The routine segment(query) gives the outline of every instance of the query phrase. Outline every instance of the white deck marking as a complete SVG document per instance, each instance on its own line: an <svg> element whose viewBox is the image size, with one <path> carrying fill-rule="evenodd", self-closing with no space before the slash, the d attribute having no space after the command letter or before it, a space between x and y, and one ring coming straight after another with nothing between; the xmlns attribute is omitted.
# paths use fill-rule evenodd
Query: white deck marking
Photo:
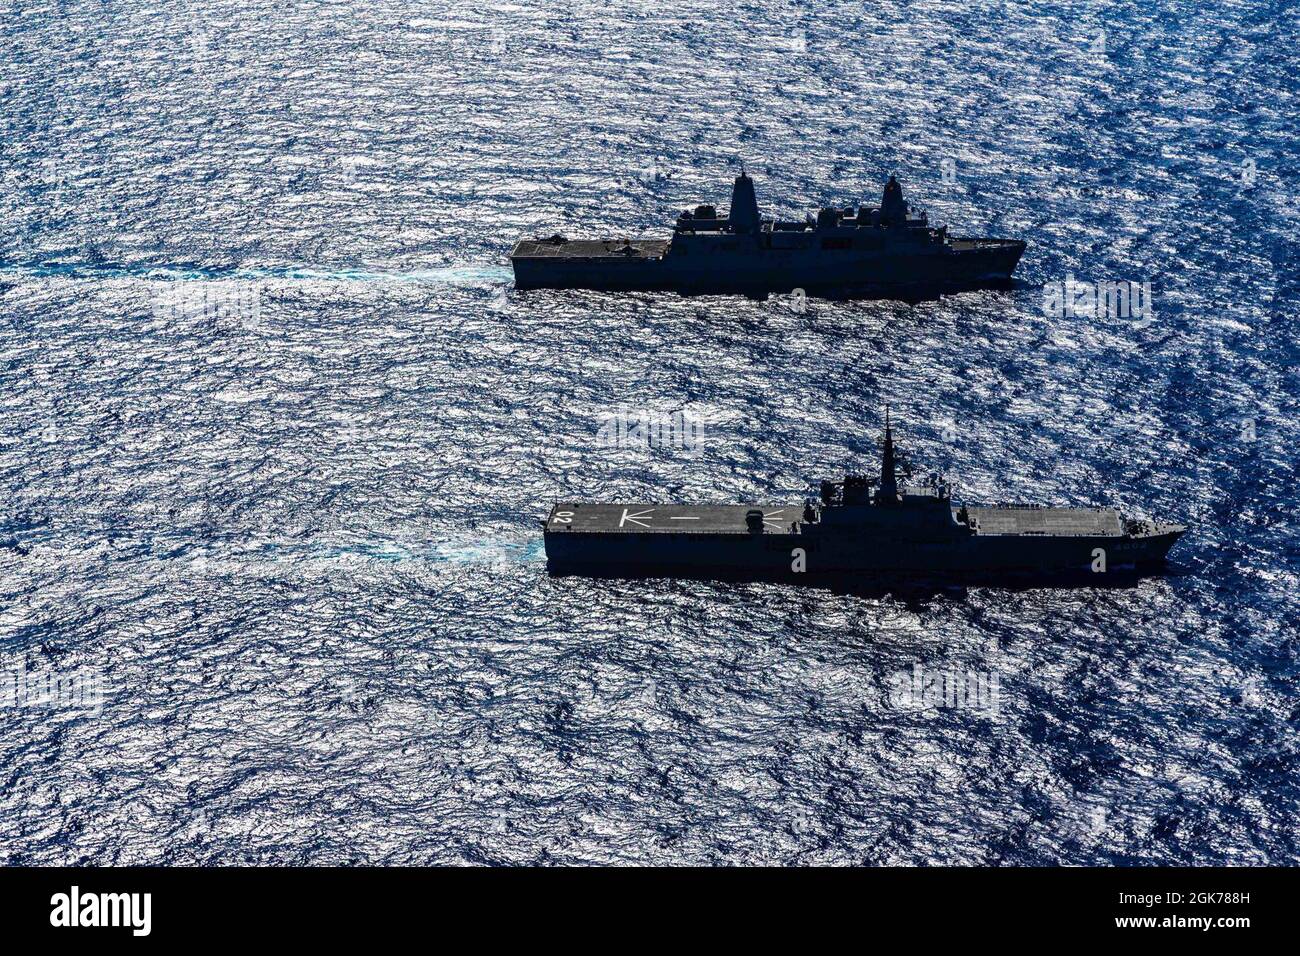
<svg viewBox="0 0 1300 956"><path fill-rule="evenodd" d="M768 513L764 513L763 519L763 523L776 528L780 527L779 522L771 520L774 516L782 514L787 509L781 509Z"/></svg>
<svg viewBox="0 0 1300 956"><path fill-rule="evenodd" d="M640 520L638 520L651 514L654 509L647 509L632 515L629 509L625 508L619 523L620 528L624 526L626 522L630 521L633 523L648 529L650 525Z"/></svg>
<svg viewBox="0 0 1300 956"><path fill-rule="evenodd" d="M699 516L670 516L670 520L700 520Z"/></svg>

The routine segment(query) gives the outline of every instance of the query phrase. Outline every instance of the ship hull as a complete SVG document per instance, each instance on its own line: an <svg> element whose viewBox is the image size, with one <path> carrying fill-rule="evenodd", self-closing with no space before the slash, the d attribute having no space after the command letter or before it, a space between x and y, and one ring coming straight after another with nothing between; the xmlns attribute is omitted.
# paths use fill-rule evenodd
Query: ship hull
<svg viewBox="0 0 1300 956"><path fill-rule="evenodd" d="M827 253L804 250L766 249L734 254L676 255L670 247L663 255L642 255L636 243L621 248L633 250L625 255L515 255L511 257L517 289L587 289L605 291L669 291L684 294L785 294L801 289L809 293L859 292L867 294L912 290L968 288L1008 283L1025 248L1023 242L1008 240L956 240L952 246L912 252L873 253L848 250Z"/></svg>
<svg viewBox="0 0 1300 956"><path fill-rule="evenodd" d="M919 543L852 541L810 534L690 535L547 532L544 537L549 568L555 573L680 574L692 577L716 575L731 579L748 574L761 578L867 574L951 575L1018 574L1051 574L1078 571L1101 573L1160 566L1179 535L1175 532L1138 538L977 535L959 541Z"/></svg>

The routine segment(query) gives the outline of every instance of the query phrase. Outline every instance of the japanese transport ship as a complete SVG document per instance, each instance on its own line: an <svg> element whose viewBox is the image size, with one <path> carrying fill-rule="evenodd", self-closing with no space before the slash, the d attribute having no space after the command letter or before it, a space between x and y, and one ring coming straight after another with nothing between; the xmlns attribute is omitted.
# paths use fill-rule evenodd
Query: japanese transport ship
<svg viewBox="0 0 1300 956"><path fill-rule="evenodd" d="M735 181L728 215L720 215L711 204L680 213L670 239L569 239L561 235L519 241L510 254L517 289L566 288L623 291L674 291L686 294L735 293L753 295L794 292L886 294L970 288L1007 283L1025 249L1025 242L1013 239L949 237L946 227L931 228L924 213L912 214L895 177L888 179L880 207L825 208L801 221L778 221L760 217L752 179L742 171Z"/></svg>
<svg viewBox="0 0 1300 956"><path fill-rule="evenodd" d="M1107 507L1071 508L1033 505L957 506L952 499L951 487L932 475L926 484L909 485L899 481L900 465L887 412L880 478L848 476L841 482L822 482L819 503L807 498L804 504L704 505L636 503L561 503L555 505L544 523L545 548L551 573L593 574L598 576L679 575L691 577L786 577L902 573L909 576L1036 574L1158 568L1185 529L1182 525L1125 519Z"/></svg>

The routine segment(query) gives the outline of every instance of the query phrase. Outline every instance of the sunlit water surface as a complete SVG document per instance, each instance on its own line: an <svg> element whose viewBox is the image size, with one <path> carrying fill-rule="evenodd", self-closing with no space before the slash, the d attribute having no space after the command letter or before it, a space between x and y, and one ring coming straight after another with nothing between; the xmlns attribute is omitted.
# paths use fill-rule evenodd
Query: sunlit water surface
<svg viewBox="0 0 1300 956"><path fill-rule="evenodd" d="M0 0L0 300L0 649L7 672L103 675L111 689L97 714L66 706L0 709L0 863L1293 863L1297 861L1297 297L1296 8L1282 3L663 3L217 2L192 6L109 0ZM954 476L969 499L1101 504L1191 525L1169 574L1124 587L943 590L917 595L835 593L787 586L549 579L538 524L555 499L797 501L820 479L872 467L885 402L917 467ZM1018 287L919 303L791 301L513 291L506 252L521 235L662 233L680 208L725 197L742 160L769 215L875 200L888 172L953 233L1027 239ZM1156 322L1047 315L1042 287L1065 278L1152 282ZM705 424L702 448L609 449L596 432L619 409L690 412ZM996 707L900 708L890 680L916 667L997 677Z"/></svg>

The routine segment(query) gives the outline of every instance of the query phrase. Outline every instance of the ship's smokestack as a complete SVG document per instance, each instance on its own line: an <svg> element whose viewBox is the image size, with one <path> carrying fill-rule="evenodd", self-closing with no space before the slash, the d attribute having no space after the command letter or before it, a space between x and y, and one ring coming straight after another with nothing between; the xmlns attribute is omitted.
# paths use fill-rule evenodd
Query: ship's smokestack
<svg viewBox="0 0 1300 956"><path fill-rule="evenodd" d="M729 216L730 223L736 232L749 232L758 228L760 220L753 180L743 170L737 177L733 186Z"/></svg>

